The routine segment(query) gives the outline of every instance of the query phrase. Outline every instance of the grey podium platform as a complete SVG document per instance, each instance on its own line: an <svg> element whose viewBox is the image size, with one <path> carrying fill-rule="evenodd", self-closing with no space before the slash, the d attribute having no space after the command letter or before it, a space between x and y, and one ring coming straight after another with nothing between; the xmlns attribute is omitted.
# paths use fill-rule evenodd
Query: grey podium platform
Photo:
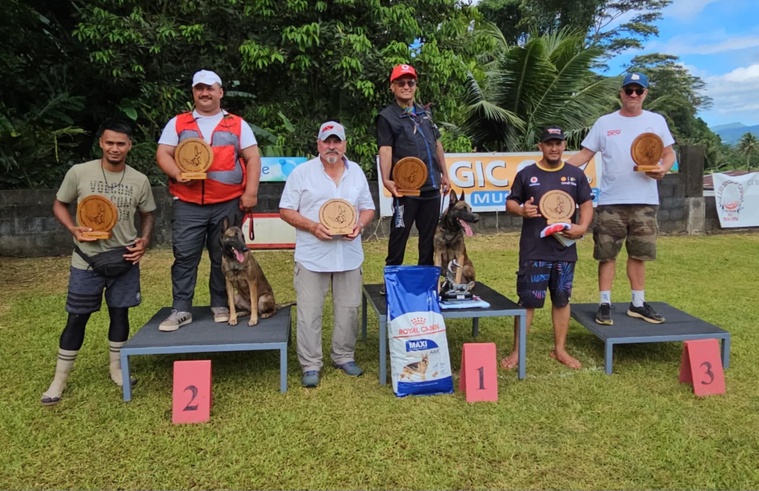
<svg viewBox="0 0 759 491"><path fill-rule="evenodd" d="M650 302L651 306L667 320L661 324L652 324L640 319L631 317L626 314L630 303L614 303L612 313L614 325L610 326L599 325L595 321L595 316L598 309L598 304L571 304L571 316L605 343L605 372L611 375L613 360L613 347L618 344L653 343L715 338L720 340L722 351L722 362L724 369L729 368L730 333L718 327L662 302Z"/></svg>
<svg viewBox="0 0 759 491"><path fill-rule="evenodd" d="M249 317L238 318L238 326L231 326L226 323L215 323L209 306L192 307L193 322L172 332L160 332L157 327L172 312L169 307L161 308L121 349L121 361L123 376L123 401L131 401L131 391L129 357L136 355L146 355L237 351L280 350L280 389L283 394L287 389L287 350L289 342L291 319L291 308L284 308L268 319L259 319L259 323L253 327L247 325Z"/></svg>
<svg viewBox="0 0 759 491"><path fill-rule="evenodd" d="M526 344L527 340L526 317L526 309L481 282L477 282L472 292L490 304L490 308L442 309L441 313L444 319L453 318L472 318L472 336L477 338L479 325L479 318L512 316L518 319L519 325L518 329L519 345L518 378L522 381L526 376ZM388 320L386 296L380 292L382 284L364 284L363 288L361 321L362 331L362 340L365 341L367 336L367 306L370 305L374 310L379 318L379 358L380 362L379 375L379 384L384 385L387 381L387 324Z"/></svg>

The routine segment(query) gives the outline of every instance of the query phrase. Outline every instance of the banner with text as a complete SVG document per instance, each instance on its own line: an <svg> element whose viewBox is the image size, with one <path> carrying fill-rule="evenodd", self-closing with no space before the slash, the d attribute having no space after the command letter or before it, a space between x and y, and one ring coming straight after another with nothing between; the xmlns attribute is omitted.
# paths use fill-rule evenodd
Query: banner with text
<svg viewBox="0 0 759 491"><path fill-rule="evenodd" d="M511 189L516 173L523 168L533 164L543 156L541 152L523 152L519 153L473 153L459 154L453 153L444 155L452 187L458 195L464 190L466 200L472 207L475 212L505 211L505 201ZM594 205L598 195L598 180L600 176L601 155L597 154L588 163L581 167L586 174L594 195ZM381 179L378 179L379 189L380 213L382 217L392 216L392 195L383 187ZM565 159L578 152L565 152L563 158ZM378 176L381 176L377 159ZM446 196L443 202L448 202Z"/></svg>
<svg viewBox="0 0 759 491"><path fill-rule="evenodd" d="M739 176L732 176L722 173L713 173L713 179L716 208L720 223L722 228L754 227L759 226L759 173L755 172Z"/></svg>
<svg viewBox="0 0 759 491"><path fill-rule="evenodd" d="M261 171L260 182L285 182L288 176L296 166L306 162L308 159L304 157L261 157Z"/></svg>

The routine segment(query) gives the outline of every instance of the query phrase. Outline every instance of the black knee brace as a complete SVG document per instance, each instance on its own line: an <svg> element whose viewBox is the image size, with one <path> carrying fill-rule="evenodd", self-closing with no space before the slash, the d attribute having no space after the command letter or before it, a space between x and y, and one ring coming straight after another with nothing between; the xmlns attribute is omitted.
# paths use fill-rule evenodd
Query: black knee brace
<svg viewBox="0 0 759 491"><path fill-rule="evenodd" d="M91 314L73 314L69 313L67 323L60 337L59 347L65 350L78 351L81 347L83 343L86 325L89 319Z"/></svg>
<svg viewBox="0 0 759 491"><path fill-rule="evenodd" d="M128 339L130 327L129 328L128 308L113 308L109 307L110 324L108 337L109 341L116 342L124 342Z"/></svg>

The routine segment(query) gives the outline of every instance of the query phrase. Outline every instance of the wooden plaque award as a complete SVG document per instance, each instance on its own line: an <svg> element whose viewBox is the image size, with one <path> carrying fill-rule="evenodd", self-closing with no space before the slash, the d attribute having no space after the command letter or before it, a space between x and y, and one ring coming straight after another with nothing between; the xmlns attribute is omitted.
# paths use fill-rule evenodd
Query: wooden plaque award
<svg viewBox="0 0 759 491"><path fill-rule="evenodd" d="M213 151L210 145L200 138L188 138L179 143L175 150L174 156L176 164L182 172L181 179L202 180L207 178L206 172L213 162Z"/></svg>
<svg viewBox="0 0 759 491"><path fill-rule="evenodd" d="M319 217L320 223L326 227L331 235L347 235L351 233L357 221L357 212L351 203L343 199L329 199L321 207L319 211Z"/></svg>
<svg viewBox="0 0 759 491"><path fill-rule="evenodd" d="M631 146L631 155L635 164L634 170L640 172L650 172L657 169L659 161L661 160L664 147L662 139L654 133L648 132L636 137Z"/></svg>
<svg viewBox="0 0 759 491"><path fill-rule="evenodd" d="M393 180L396 184L397 190L401 195L416 196L420 195L419 189L423 186L427 179L428 175L426 166L421 159L414 157L404 157L397 161L393 168L392 175Z"/></svg>
<svg viewBox="0 0 759 491"><path fill-rule="evenodd" d="M79 226L91 228L92 232L82 232L83 238L102 239L107 239L111 238L111 231L116 224L118 219L118 210L114 203L106 197L101 195L94 194L86 197L77 203L77 222Z"/></svg>
<svg viewBox="0 0 759 491"><path fill-rule="evenodd" d="M575 203L573 199L567 192L560 190L551 190L544 194L539 201L539 209L542 216L546 218L547 224L564 223L571 223L571 218L575 212Z"/></svg>

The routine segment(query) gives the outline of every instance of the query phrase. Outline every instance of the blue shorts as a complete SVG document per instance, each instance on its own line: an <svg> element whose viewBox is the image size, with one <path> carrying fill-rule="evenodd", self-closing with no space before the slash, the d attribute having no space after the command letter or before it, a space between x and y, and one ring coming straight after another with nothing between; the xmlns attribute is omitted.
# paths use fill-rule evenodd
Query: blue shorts
<svg viewBox="0 0 759 491"><path fill-rule="evenodd" d="M550 291L552 304L557 307L563 307L569 304L572 290L575 263L562 261L547 261L529 260L521 264L518 272L516 285L520 305L527 308L542 308L545 302L546 290Z"/></svg>
<svg viewBox="0 0 759 491"><path fill-rule="evenodd" d="M141 301L140 284L140 265L135 265L125 273L115 278L107 278L96 273L90 269L85 270L70 267L69 284L65 310L72 314L89 314L100 310L102 302L103 292L105 288L105 297L107 306L117 308L127 308L139 305Z"/></svg>

